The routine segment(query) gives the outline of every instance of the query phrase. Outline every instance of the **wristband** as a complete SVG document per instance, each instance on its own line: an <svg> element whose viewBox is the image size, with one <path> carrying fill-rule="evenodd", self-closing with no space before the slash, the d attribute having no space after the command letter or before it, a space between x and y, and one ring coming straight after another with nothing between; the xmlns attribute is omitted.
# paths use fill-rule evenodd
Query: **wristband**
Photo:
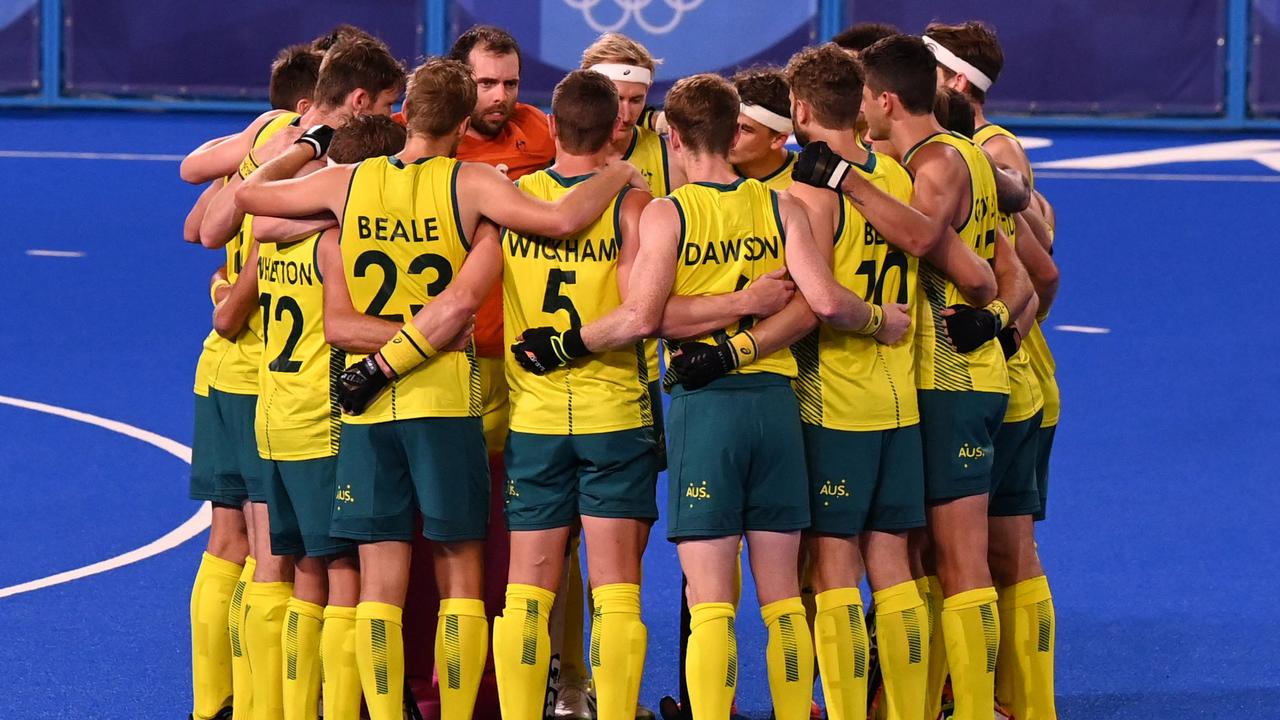
<svg viewBox="0 0 1280 720"><path fill-rule="evenodd" d="M216 296L218 290L224 287L231 288L233 283L224 278L219 278L213 282L210 288L210 298L215 307L219 302Z"/></svg>
<svg viewBox="0 0 1280 720"><path fill-rule="evenodd" d="M748 331L742 331L731 337L728 342L733 349L736 363L734 367L743 367L755 361L758 357L758 345L752 333Z"/></svg>
<svg viewBox="0 0 1280 720"><path fill-rule="evenodd" d="M884 310L880 305L870 305L871 313L865 325L856 332L861 335L872 336L876 334L884 324L885 316Z"/></svg>
<svg viewBox="0 0 1280 720"><path fill-rule="evenodd" d="M1010 321L1010 315L1008 307L1002 300L996 299L983 309L993 314L996 318L996 331L998 335L1000 330L1008 326Z"/></svg>
<svg viewBox="0 0 1280 720"><path fill-rule="evenodd" d="M1048 308L1044 308L1037 311L1035 318L1038 324L1043 324L1049 315L1050 309Z"/></svg>
<svg viewBox="0 0 1280 720"><path fill-rule="evenodd" d="M247 179L253 172L257 170L260 166L251 152L245 156L240 165L238 173L241 179Z"/></svg>
<svg viewBox="0 0 1280 720"><path fill-rule="evenodd" d="M379 351L383 359L398 377L408 372L436 353L436 350L410 321L388 342Z"/></svg>

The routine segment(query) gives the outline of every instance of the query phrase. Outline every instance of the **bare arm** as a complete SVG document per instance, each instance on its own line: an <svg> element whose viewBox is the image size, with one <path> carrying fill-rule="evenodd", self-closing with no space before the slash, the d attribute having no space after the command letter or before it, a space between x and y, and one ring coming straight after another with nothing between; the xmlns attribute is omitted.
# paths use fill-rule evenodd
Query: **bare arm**
<svg viewBox="0 0 1280 720"><path fill-rule="evenodd" d="M1030 183L1026 176L1017 171L997 166L993 163L993 174L996 184L998 209L1005 213L1015 213L1026 209L1030 203L1032 197Z"/></svg>
<svg viewBox="0 0 1280 720"><path fill-rule="evenodd" d="M1014 217L1017 224L1018 240L1015 247L1018 257L1027 272L1041 311L1047 312L1055 299L1059 284L1059 273L1056 264L1032 231L1025 218L1020 214Z"/></svg>
<svg viewBox="0 0 1280 720"><path fill-rule="evenodd" d="M212 200L218 192L222 183L212 182L203 190L184 220L183 233L184 242L195 244L200 244L200 227L204 216Z"/></svg>
<svg viewBox="0 0 1280 720"><path fill-rule="evenodd" d="M225 246L241 227L245 213L236 206L235 193L242 180L238 175L233 174L212 198L201 221L199 235L201 244L206 248L215 249Z"/></svg>
<svg viewBox="0 0 1280 720"><path fill-rule="evenodd" d="M669 200L659 199L648 204L641 215L639 226L639 250L634 262L627 294L622 304L606 315L582 327L581 340L590 351L597 352L622 347L656 334L665 304L671 293L674 281L680 225L674 205Z"/></svg>
<svg viewBox="0 0 1280 720"><path fill-rule="evenodd" d="M1034 294L1031 282L1014 249L1003 232L997 231L994 266L1000 298L1008 309L1010 317L1015 318L1020 314Z"/></svg>
<svg viewBox="0 0 1280 720"><path fill-rule="evenodd" d="M622 188L634 182L644 183L634 167L624 162L614 162L553 203L535 198L521 191L494 167L482 163L468 162L463 164L458 179L460 197L465 206L464 213L471 212L474 223L480 216L487 217L499 225L523 234L561 237L577 232L596 220Z"/></svg>
<svg viewBox="0 0 1280 720"><path fill-rule="evenodd" d="M251 150L254 139L266 123L284 111L272 110L261 115L241 132L207 141L186 156L180 166L180 176L183 181L193 184L200 184L236 173L242 160Z"/></svg>
<svg viewBox="0 0 1280 720"><path fill-rule="evenodd" d="M953 230L954 209L958 207L969 184L964 163L952 150L939 146L925 146L915 154L909 167L915 178L914 191L911 205L906 205L883 191L857 172L849 172L840 188L863 215L885 238L887 242L916 257L923 257L935 247L947 230Z"/></svg>
<svg viewBox="0 0 1280 720"><path fill-rule="evenodd" d="M624 196L619 213L620 248L616 268L616 276L620 298L625 300L629 291L631 275L639 249L640 240L639 235L640 218L645 208L654 198L647 191L632 189Z"/></svg>
<svg viewBox="0 0 1280 720"><path fill-rule="evenodd" d="M257 215L268 215L287 218L309 217L326 212L340 218L345 202L346 192L356 165L334 165L299 178L294 177L307 163L314 159L313 151L306 145L295 144L259 168L235 189L235 203L241 211ZM507 183L508 187L515 192L515 187Z"/></svg>
<svg viewBox="0 0 1280 720"><path fill-rule="evenodd" d="M249 252L243 270L232 285L229 294L215 308L213 319L214 330L222 337L233 340L242 332L249 317L258 308L257 262L259 254L258 246L255 242Z"/></svg>
<svg viewBox="0 0 1280 720"><path fill-rule="evenodd" d="M494 285L501 278L503 266L498 228L490 222L483 222L476 230L470 251L457 275L441 294L427 303L410 321L428 342L435 348L443 348L463 332Z"/></svg>
<svg viewBox="0 0 1280 720"><path fill-rule="evenodd" d="M330 214L321 214L302 218L282 218L267 216L252 216L252 230L254 239L260 243L283 244L297 241L324 230L338 227L338 223Z"/></svg>
<svg viewBox="0 0 1280 720"><path fill-rule="evenodd" d="M779 312L763 319L752 327L750 332L756 343L757 357L766 357L791 345L812 331L818 325L818 321L802 293L796 293L789 303ZM779 208L787 240L786 253L789 260L792 247L812 246L814 241L804 207L793 198L784 195L779 200Z"/></svg>
<svg viewBox="0 0 1280 720"><path fill-rule="evenodd" d="M789 197L783 196L784 201L790 199L805 213L810 231L808 242L798 241L789 229L786 253L787 266L809 305L820 320L841 330L856 331L866 326L872 311L867 303L836 281L833 273L835 228L833 221L838 212L839 196L823 189L796 183L788 192Z"/></svg>
<svg viewBox="0 0 1280 720"><path fill-rule="evenodd" d="M951 279L963 296L975 307L982 307L994 300L998 293L996 277L991 264L973 252L955 232L951 231L945 235L943 240L923 258Z"/></svg>
<svg viewBox="0 0 1280 720"><path fill-rule="evenodd" d="M722 329L747 317L766 317L778 312L790 302L795 292L795 286L785 268L761 276L740 290L722 295L696 296L673 295L664 306L659 332L662 337L674 340L701 336Z"/></svg>
<svg viewBox="0 0 1280 720"><path fill-rule="evenodd" d="M338 239L338 229L331 229L323 234L318 242L317 258L320 274L323 279L324 305L324 327L326 342L343 350L354 353L374 353L394 336L401 326L396 323L358 312L353 306L346 283Z"/></svg>

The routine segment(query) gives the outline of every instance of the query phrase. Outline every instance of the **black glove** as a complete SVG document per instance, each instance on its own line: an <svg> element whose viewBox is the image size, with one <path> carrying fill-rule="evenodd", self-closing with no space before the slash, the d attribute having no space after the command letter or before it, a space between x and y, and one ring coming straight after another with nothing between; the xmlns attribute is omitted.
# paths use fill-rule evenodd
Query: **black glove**
<svg viewBox="0 0 1280 720"><path fill-rule="evenodd" d="M582 340L579 328L571 328L563 332L559 332L550 327L543 326L526 329L519 340L510 348L517 362L526 370L538 375L544 375L555 369L563 366L575 359L590 354Z"/></svg>
<svg viewBox="0 0 1280 720"><path fill-rule="evenodd" d="M989 310L976 308L962 303L949 306L955 313L942 318L949 341L956 350L962 353L971 352L996 337L1001 329L1001 322L997 315Z"/></svg>
<svg viewBox="0 0 1280 720"><path fill-rule="evenodd" d="M321 158L327 153L334 134L334 128L321 124L312 127L296 140L294 144L301 144L310 146L314 154L314 158Z"/></svg>
<svg viewBox="0 0 1280 720"><path fill-rule="evenodd" d="M813 141L804 146L800 152L792 173L793 180L814 186L838 191L850 168L850 164L831 150L825 142Z"/></svg>
<svg viewBox="0 0 1280 720"><path fill-rule="evenodd" d="M357 415L363 412L374 399L390 384L391 380L379 367L372 354L344 370L338 377L337 399L343 411L352 415Z"/></svg>
<svg viewBox="0 0 1280 720"><path fill-rule="evenodd" d="M1022 341L1022 337L1016 326L1010 325L999 332L998 337L1006 360L1010 359L1018 350Z"/></svg>
<svg viewBox="0 0 1280 720"><path fill-rule="evenodd" d="M738 367L738 355L733 345L726 341L714 346L709 344L698 342L688 342L680 344L677 352L672 355L670 365L675 372L679 383L687 390L696 390L725 375Z"/></svg>

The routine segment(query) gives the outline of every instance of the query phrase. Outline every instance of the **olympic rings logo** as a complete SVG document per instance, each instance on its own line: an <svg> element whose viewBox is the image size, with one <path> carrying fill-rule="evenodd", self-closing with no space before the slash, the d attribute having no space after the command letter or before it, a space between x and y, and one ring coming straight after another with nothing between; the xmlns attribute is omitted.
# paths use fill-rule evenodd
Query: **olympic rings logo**
<svg viewBox="0 0 1280 720"><path fill-rule="evenodd" d="M611 24L597 20L593 11L606 0L563 0L569 7L582 11L584 19L589 27L596 32L603 33L618 31L634 20L641 29L650 34L659 35L670 33L679 25L686 13L695 9L702 4L705 0L661 0L673 13L670 19L661 24L656 24L645 18L645 11L655 0L611 0L621 11L621 17Z"/></svg>

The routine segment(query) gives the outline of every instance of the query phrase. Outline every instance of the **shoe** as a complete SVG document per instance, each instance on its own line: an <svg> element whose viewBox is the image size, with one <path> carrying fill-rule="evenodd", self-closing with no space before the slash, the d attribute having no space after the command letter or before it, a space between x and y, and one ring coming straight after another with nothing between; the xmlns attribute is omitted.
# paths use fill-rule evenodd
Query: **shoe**
<svg viewBox="0 0 1280 720"><path fill-rule="evenodd" d="M559 688L553 713L553 718L560 720L595 720L596 710L594 701L584 684L569 681L561 684Z"/></svg>
<svg viewBox="0 0 1280 720"><path fill-rule="evenodd" d="M653 710L641 704L637 704L636 708L635 717L636 720L656 720L656 716Z"/></svg>

